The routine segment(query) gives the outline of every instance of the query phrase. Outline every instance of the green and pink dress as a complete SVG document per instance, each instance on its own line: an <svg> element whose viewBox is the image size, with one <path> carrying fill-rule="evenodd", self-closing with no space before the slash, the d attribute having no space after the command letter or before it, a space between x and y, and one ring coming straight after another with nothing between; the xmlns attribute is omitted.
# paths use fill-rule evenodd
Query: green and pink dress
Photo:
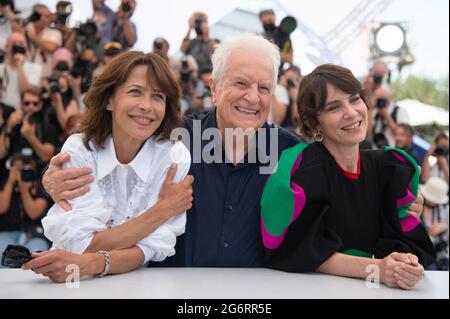
<svg viewBox="0 0 450 319"><path fill-rule="evenodd" d="M264 189L261 201L262 216L261 220L262 236L265 249L264 263L266 267L292 272L307 272L314 271L336 252L370 258L383 258L393 252L408 252L416 255L424 266L431 264L435 258L434 248L424 228L418 219L406 212L417 196L420 171L414 160L405 152L391 148L378 151L360 151L357 174L351 174L342 170L321 142L312 145L300 144L283 152L276 171L269 179Z"/></svg>

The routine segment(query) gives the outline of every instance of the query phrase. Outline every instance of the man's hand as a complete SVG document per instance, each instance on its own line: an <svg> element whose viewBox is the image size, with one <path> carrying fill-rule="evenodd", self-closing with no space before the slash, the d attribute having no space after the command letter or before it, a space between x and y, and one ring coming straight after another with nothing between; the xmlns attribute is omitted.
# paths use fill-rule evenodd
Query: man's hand
<svg viewBox="0 0 450 319"><path fill-rule="evenodd" d="M430 236L436 236L445 232L447 232L448 228L449 227L445 224L443 223L435 223L431 225L431 226L428 230L429 237Z"/></svg>
<svg viewBox="0 0 450 319"><path fill-rule="evenodd" d="M22 126L20 131L22 136L27 140L29 141L34 135L35 137L36 124L30 124L28 120L26 118L23 122Z"/></svg>
<svg viewBox="0 0 450 319"><path fill-rule="evenodd" d="M62 164L69 161L70 157L66 154L59 154L51 159L48 169L42 177L42 184L47 193L51 196L55 203L59 204L64 209L68 212L71 208L67 201L81 196L88 192L89 188L88 184L94 181L93 176L90 176L93 170L86 168L62 169Z"/></svg>
<svg viewBox="0 0 450 319"><path fill-rule="evenodd" d="M169 214L168 218L170 218L180 214L192 207L193 195L192 184L194 180L194 177L190 175L186 176L183 181L176 184L174 184L173 180L177 170L176 164L172 164L168 172L159 195L159 200L157 204L158 206Z"/></svg>
<svg viewBox="0 0 450 319"><path fill-rule="evenodd" d="M6 132L9 133L11 133L14 128L22 122L23 118L23 113L20 111L15 111L15 112L11 114L7 122L6 128Z"/></svg>
<svg viewBox="0 0 450 319"><path fill-rule="evenodd" d="M26 59L25 55L21 54L22 53L18 53L14 55L13 58L15 65L20 67L23 66L26 60Z"/></svg>

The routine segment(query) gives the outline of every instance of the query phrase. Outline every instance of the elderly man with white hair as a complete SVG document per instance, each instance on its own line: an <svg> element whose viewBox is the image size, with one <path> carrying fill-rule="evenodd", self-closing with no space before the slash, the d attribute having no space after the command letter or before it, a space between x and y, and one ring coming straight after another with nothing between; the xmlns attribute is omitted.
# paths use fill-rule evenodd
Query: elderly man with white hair
<svg viewBox="0 0 450 319"><path fill-rule="evenodd" d="M191 152L192 163L189 173L195 177L193 188L193 207L187 213L187 221L185 234L178 238L175 256L155 266L224 267L258 267L262 266L263 250L260 229L260 200L262 191L270 172L270 158L278 159L282 151L295 145L299 142L298 138L286 130L274 127L266 123L277 78L280 61L279 50L272 44L258 35L244 34L220 43L212 56L213 70L211 83L212 99L217 109L207 113L193 115L184 119L185 128L180 130L188 135L187 143ZM89 171L82 169L61 169L61 164L69 159L62 153L53 159L42 181L44 187L54 200L70 209L65 201L80 196L88 190ZM134 236L144 228L158 227L158 222L148 223L148 217L144 214L138 217L146 226L140 228L129 223L122 225ZM171 185L166 185L169 192Z"/></svg>

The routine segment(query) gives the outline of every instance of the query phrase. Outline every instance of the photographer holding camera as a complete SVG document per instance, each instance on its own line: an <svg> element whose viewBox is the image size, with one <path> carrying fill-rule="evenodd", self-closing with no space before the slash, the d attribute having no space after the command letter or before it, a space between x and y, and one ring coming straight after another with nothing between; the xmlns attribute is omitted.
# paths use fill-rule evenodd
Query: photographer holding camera
<svg viewBox="0 0 450 319"><path fill-rule="evenodd" d="M136 0L122 0L121 4L118 9L115 15L112 25L111 37L111 41L119 42L125 50L133 47L137 40L137 33L136 26L130 19L135 11L136 5Z"/></svg>
<svg viewBox="0 0 450 319"><path fill-rule="evenodd" d="M48 92L51 99L51 108L47 110L47 116L50 123L54 128L56 136L61 136L63 130L66 126L67 122L70 117L79 113L78 104L71 86L71 77L70 72L71 62L61 59L56 65L52 77L47 78L48 84ZM68 50L66 49L58 49L61 50Z"/></svg>
<svg viewBox="0 0 450 319"><path fill-rule="evenodd" d="M17 111L10 115L5 127L5 133L0 141L0 150L4 149L4 153L0 155L0 159L16 153L20 153L24 150L29 150L33 159L36 163L38 172L45 167L46 164L54 154L59 141L52 126L45 120L42 101L40 97L40 90L33 88L23 91L21 96L22 104L22 111Z"/></svg>
<svg viewBox="0 0 450 319"><path fill-rule="evenodd" d="M293 64L293 51L292 42L290 38L290 33L294 31L296 27L296 20L292 17L287 17L282 21L278 27L275 25L276 19L275 12L271 9L268 9L260 11L259 18L263 26L264 30L263 36L267 39L272 42L278 46L280 50L281 61L280 70L285 63Z"/></svg>
<svg viewBox="0 0 450 319"><path fill-rule="evenodd" d="M27 59L27 51L28 51L26 39L24 35L20 33L14 32L8 38L6 46L6 55L2 64L0 62L0 77L1 83L0 88L1 92L0 97L0 102L1 102L18 110L20 109L20 92L33 86L38 85L41 75L41 67L39 64L31 62Z"/></svg>
<svg viewBox="0 0 450 319"><path fill-rule="evenodd" d="M56 5L56 12L51 19L53 19L52 24L53 28L60 31L62 35L63 41L63 46L65 46L70 38L73 32L72 28L69 28L68 21L72 13L72 5L70 1L58 1Z"/></svg>
<svg viewBox="0 0 450 319"><path fill-rule="evenodd" d="M34 161L29 157L19 154L14 154L9 161L9 173L0 175L0 251L4 251L8 245L24 245L31 251L41 251L49 249L49 242L44 238L41 220L49 208L49 203L45 196L40 190L37 179L37 174Z"/></svg>
<svg viewBox="0 0 450 319"><path fill-rule="evenodd" d="M428 151L425 156L424 161L422 167L422 181L426 182L432 177L438 177L444 180L449 184L449 137L444 133L439 133L436 137L433 144Z"/></svg>
<svg viewBox="0 0 450 319"><path fill-rule="evenodd" d="M383 82L390 82L390 71L388 67L384 61L380 60L375 60L373 64L363 82L363 88L370 94L368 95L373 95L378 88L383 87Z"/></svg>
<svg viewBox="0 0 450 319"><path fill-rule="evenodd" d="M16 20L16 16L15 5L14 0L0 0L0 50L5 48L7 40L12 32L14 32L14 26L17 25Z"/></svg>
<svg viewBox="0 0 450 319"><path fill-rule="evenodd" d="M406 110L393 102L391 94L381 86L375 90L372 98L369 103L371 112L369 112L371 125L367 127L372 127L373 133L373 143L377 148L381 148L385 146L395 147L395 140L394 135L397 129L397 124L409 124L409 116Z"/></svg>
<svg viewBox="0 0 450 319"><path fill-rule="evenodd" d="M293 131L295 131L299 117L297 105L297 97L302 77L300 68L294 65L292 65L283 70L279 79L279 83L272 98L272 119L275 124Z"/></svg>
<svg viewBox="0 0 450 319"><path fill-rule="evenodd" d="M29 40L30 45L31 61L39 64L43 67L42 74L42 78L47 77L51 74L52 64L52 58L51 54L58 48L62 46L63 42L63 38L61 32L56 29L52 29L49 27L51 20L51 15L48 7L42 4L36 4L33 8L33 14L28 18L29 23L26 28L26 35Z"/></svg>
<svg viewBox="0 0 450 319"><path fill-rule="evenodd" d="M211 61L211 57L213 50L211 46L212 42L210 41L209 32L208 20L207 15L201 12L196 12L189 18L189 28L188 32L183 40L181 47L181 51L187 55L192 55L196 61L199 70L203 70L212 67ZM195 30L196 36L194 39L190 39L191 30Z"/></svg>

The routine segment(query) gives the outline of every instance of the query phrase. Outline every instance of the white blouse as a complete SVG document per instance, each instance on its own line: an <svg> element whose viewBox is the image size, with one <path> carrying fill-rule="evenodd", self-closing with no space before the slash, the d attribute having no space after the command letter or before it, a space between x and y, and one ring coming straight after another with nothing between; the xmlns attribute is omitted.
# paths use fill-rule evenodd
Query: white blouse
<svg viewBox="0 0 450 319"><path fill-rule="evenodd" d="M125 165L118 162L115 152L114 144L111 136L106 140L104 149L100 149L90 142L91 152L84 146L81 134L74 134L68 138L61 152L70 154L70 161L64 164L62 168L74 168L87 167L92 169L95 180L90 186L90 191L81 197L68 201L73 210L67 212L57 204L53 205L46 216L42 221L45 236L54 243L53 247L80 254L87 249L96 233L115 227L137 217L157 202L159 193L169 168L173 162L177 164L177 171L173 182L178 182L184 179L188 172L191 160L189 150L180 142L157 142L153 137L147 140L131 163ZM143 251L146 261L162 261L167 257L175 254L176 237L185 232L186 214L184 213L169 220L135 245Z"/></svg>

